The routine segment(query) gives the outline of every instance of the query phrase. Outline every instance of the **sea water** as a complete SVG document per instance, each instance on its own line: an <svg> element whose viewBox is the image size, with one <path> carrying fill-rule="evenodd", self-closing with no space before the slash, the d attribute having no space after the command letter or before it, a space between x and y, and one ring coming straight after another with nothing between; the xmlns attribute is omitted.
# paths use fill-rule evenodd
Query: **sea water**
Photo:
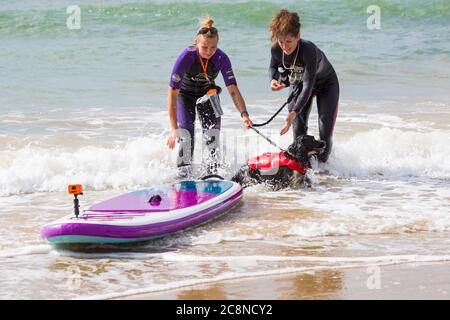
<svg viewBox="0 0 450 320"><path fill-rule="evenodd" d="M450 30L449 26L450 6L449 1L377 1L380 11L379 29L370 29L368 8L373 1L124 1L42 1L0 2L0 298L47 299L122 297L129 294L158 291L214 281L297 272L311 272L330 268L337 271L347 267L450 260L449 242L450 226ZM40 238L40 228L44 224L72 212L72 199L65 192L68 183L82 183L86 194L81 197L82 210L94 203L125 192L176 180L176 151L170 152L165 145L169 129L166 100L170 72L179 53L192 42L202 16L206 12L212 16L220 33L219 47L229 55L241 91L254 122L263 122L284 103L288 92L270 92L267 68L270 60L269 19L281 7L296 11L301 15L302 37L313 42L324 51L338 74L341 93L332 154L327 164L314 163L313 188L272 192L263 185L246 189L242 203L220 219L200 227L142 245L96 249L87 248L82 252L55 249ZM276 149L254 133L244 129L238 113L224 89L221 145L223 165L219 173L229 178L251 156ZM261 131L285 148L292 140L291 132L279 137L286 113L285 111ZM80 10L80 29L69 29L67 7L77 5ZM316 107L314 103L310 119L310 133L318 136ZM198 131L195 160L201 162L201 139ZM224 86L220 74L217 83Z"/></svg>

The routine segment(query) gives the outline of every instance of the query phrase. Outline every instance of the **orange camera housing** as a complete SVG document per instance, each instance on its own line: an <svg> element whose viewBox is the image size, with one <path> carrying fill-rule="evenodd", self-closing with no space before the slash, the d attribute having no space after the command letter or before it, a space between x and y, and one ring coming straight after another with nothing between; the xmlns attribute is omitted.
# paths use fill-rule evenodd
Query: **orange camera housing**
<svg viewBox="0 0 450 320"><path fill-rule="evenodd" d="M71 194L78 195L82 194L83 190L82 189L82 185L78 184L74 185L69 185L68 188L68 193Z"/></svg>

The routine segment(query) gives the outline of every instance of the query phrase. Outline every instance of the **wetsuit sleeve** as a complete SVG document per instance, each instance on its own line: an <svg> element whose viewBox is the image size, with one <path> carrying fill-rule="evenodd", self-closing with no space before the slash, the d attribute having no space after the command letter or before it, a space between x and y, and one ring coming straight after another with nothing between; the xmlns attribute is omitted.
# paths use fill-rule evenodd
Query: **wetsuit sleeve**
<svg viewBox="0 0 450 320"><path fill-rule="evenodd" d="M232 67L231 62L227 55L224 52L221 57L220 71L221 71L224 80L225 86L233 85L237 85L237 83Z"/></svg>
<svg viewBox="0 0 450 320"><path fill-rule="evenodd" d="M194 58L189 49L185 49L179 56L176 61L171 74L170 82L169 86L175 89L180 89L183 77L186 72L187 72L194 62Z"/></svg>
<svg viewBox="0 0 450 320"><path fill-rule="evenodd" d="M305 65L305 69L303 77L303 82L302 89L299 95L296 100L295 104L289 105L289 112L294 111L300 113L307 103L312 93L313 88L315 83L317 71L317 61L318 57L316 48L313 46L304 46L303 60Z"/></svg>
<svg viewBox="0 0 450 320"><path fill-rule="evenodd" d="M269 69L269 81L274 80L279 80L277 79L279 75L278 72L278 68L280 65L280 61L275 57L277 56L276 53L274 46L271 50L271 59Z"/></svg>

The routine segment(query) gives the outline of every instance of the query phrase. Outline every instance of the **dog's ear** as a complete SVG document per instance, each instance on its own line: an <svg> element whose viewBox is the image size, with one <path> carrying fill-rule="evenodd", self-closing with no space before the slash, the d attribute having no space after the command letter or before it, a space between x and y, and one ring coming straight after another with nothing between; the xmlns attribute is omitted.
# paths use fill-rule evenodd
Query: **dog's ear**
<svg viewBox="0 0 450 320"><path fill-rule="evenodd" d="M301 135L297 137L296 138L293 143L294 144L298 147L302 146L303 144L303 140L306 135Z"/></svg>
<svg viewBox="0 0 450 320"><path fill-rule="evenodd" d="M314 142L316 141L314 137L314 136L309 135L306 135L302 136L302 145L308 150L314 147Z"/></svg>
<svg viewBox="0 0 450 320"><path fill-rule="evenodd" d="M289 146L287 150L288 151L286 155L289 158L294 159L298 158L299 153L303 145L302 141L303 137L303 134L302 136L298 136Z"/></svg>

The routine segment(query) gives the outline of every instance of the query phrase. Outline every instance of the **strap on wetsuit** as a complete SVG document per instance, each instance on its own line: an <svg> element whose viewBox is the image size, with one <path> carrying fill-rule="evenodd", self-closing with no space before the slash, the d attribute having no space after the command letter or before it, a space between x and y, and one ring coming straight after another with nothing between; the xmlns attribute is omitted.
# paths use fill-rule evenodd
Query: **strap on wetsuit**
<svg viewBox="0 0 450 320"><path fill-rule="evenodd" d="M210 82L208 75L207 74L207 68L209 60L210 59L206 59L206 63L204 65L203 60L199 52L199 57L202 68L204 72L205 77L208 81L210 84L211 80Z"/></svg>

